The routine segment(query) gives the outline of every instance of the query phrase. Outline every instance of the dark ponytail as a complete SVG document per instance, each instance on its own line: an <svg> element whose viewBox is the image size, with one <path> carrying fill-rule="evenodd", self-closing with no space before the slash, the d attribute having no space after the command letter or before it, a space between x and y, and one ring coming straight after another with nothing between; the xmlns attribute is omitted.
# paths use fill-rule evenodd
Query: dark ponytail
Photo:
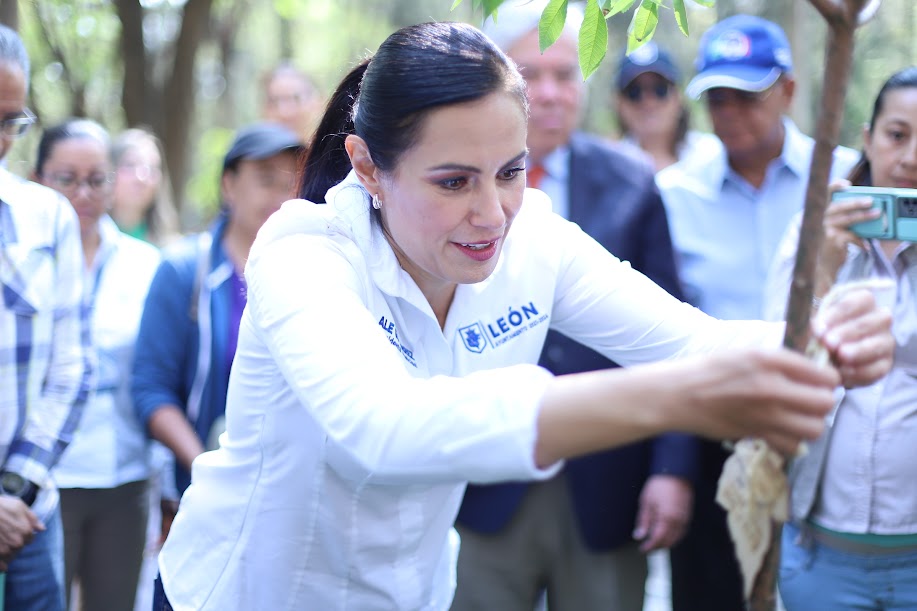
<svg viewBox="0 0 917 611"><path fill-rule="evenodd" d="M347 135L354 133L353 107L359 95L361 82L370 60L366 59L347 74L329 100L320 123L317 128L304 163L300 179L299 197L314 202L323 202L327 190L345 178L352 167L344 146Z"/></svg>
<svg viewBox="0 0 917 611"><path fill-rule="evenodd" d="M383 172L393 171L401 155L415 143L427 115L438 108L478 100L499 91L513 95L519 102L523 112L527 112L525 83L513 64L491 40L473 26L460 23L423 23L398 30L384 41L372 59L360 64L346 76L333 95L315 135L302 172L299 196L314 202L324 201L327 189L341 181L352 167L343 144L348 134L356 134L365 141L371 158L376 167Z"/></svg>

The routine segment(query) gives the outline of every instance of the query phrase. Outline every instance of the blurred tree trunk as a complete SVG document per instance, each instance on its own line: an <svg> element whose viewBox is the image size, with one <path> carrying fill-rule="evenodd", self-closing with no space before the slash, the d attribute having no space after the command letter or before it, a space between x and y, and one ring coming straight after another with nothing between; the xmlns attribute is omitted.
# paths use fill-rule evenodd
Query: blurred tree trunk
<svg viewBox="0 0 917 611"><path fill-rule="evenodd" d="M143 22L143 8L138 0L116 0L115 5L118 17L121 23L121 32L119 44L124 65L124 72L122 88L122 103L127 124L133 126L144 124L159 128L153 118L153 87L150 77L144 41Z"/></svg>
<svg viewBox="0 0 917 611"><path fill-rule="evenodd" d="M195 70L197 50L201 41L207 36L213 0L188 0L183 8L180 32L174 46L172 62L171 78L166 82L161 107L162 128L160 132L165 150L167 166L171 177L176 201L181 208L184 203L185 184L189 175L189 136L195 103Z"/></svg>
<svg viewBox="0 0 917 611"><path fill-rule="evenodd" d="M183 205L185 184L189 175L189 134L196 100L195 69L198 47L208 36L212 0L188 0L182 11L181 29L171 51L169 77L161 86L152 77L151 59L148 54L143 31L144 9L140 0L115 0L116 11L122 26L119 45L124 64L124 78L122 88L122 104L128 126L149 125L161 138L165 152L165 160L171 179L174 200L180 209Z"/></svg>
<svg viewBox="0 0 917 611"><path fill-rule="evenodd" d="M813 116L812 91L814 79L808 77L812 72L812 61L811 50L813 31L816 27L812 20L813 12L810 4L806 2L792 2L787 27L788 36L793 54L795 83L795 91L791 115L804 133L810 133L813 127Z"/></svg>
<svg viewBox="0 0 917 611"><path fill-rule="evenodd" d="M12 29L18 30L18 23L19 19L18 10L18 0L0 0L0 23L6 25Z"/></svg>

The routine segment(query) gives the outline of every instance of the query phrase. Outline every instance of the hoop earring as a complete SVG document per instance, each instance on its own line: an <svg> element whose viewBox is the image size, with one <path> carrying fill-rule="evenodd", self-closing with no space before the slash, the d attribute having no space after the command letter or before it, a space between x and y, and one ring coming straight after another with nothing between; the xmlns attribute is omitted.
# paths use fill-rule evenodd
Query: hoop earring
<svg viewBox="0 0 917 611"><path fill-rule="evenodd" d="M382 202L381 199L377 193L372 195L372 205L373 209L379 210L382 206Z"/></svg>

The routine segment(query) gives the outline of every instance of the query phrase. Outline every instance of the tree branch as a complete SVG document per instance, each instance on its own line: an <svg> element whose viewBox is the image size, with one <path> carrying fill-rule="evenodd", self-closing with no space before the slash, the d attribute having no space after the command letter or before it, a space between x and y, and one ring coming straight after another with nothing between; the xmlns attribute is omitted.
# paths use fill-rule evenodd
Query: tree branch
<svg viewBox="0 0 917 611"><path fill-rule="evenodd" d="M828 203L828 185L834 150L838 143L845 99L853 62L854 35L859 14L865 0L847 0L846 8L827 0L810 0L825 17L829 27L825 69L822 81L825 85L819 109L802 223L787 311L787 324L784 345L801 353L807 345L817 257L824 235L823 219ZM771 544L755 581L749 603L749 611L773 611L776 607L776 582L780 561L781 524L773 523Z"/></svg>
<svg viewBox="0 0 917 611"><path fill-rule="evenodd" d="M810 0L810 2L829 23L833 22L844 17L843 5L840 3L845 1L843 0ZM857 2L859 0L852 0L853 2Z"/></svg>

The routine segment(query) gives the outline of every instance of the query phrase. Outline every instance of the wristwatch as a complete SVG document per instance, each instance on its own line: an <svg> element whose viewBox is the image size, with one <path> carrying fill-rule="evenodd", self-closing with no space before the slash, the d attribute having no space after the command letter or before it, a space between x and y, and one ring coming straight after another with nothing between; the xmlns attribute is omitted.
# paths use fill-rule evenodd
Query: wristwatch
<svg viewBox="0 0 917 611"><path fill-rule="evenodd" d="M35 501L39 488L35 483L12 471L5 471L0 474L0 493L17 497L23 501L26 505L31 506Z"/></svg>

